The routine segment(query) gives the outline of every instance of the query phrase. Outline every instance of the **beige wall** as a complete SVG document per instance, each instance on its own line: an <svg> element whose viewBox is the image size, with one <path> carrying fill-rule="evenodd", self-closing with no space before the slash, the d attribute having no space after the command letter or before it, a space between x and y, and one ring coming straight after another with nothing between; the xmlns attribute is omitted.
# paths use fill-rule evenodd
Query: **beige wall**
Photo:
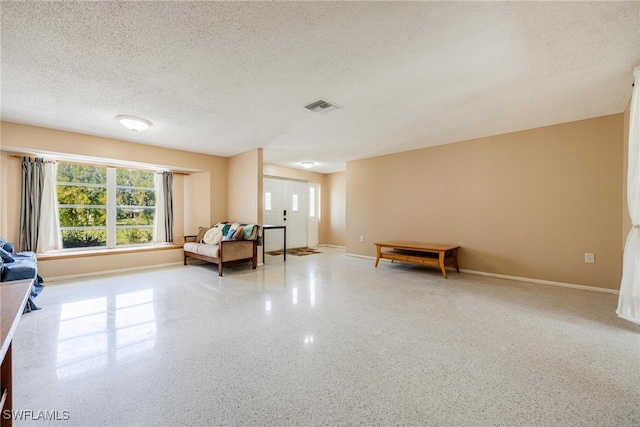
<svg viewBox="0 0 640 427"><path fill-rule="evenodd" d="M0 235L8 241L15 243L17 250L19 247L18 242L20 219L21 189L21 164L20 160L12 157L6 151L0 151L1 162L2 166L2 180L0 183L0 213L3 217L0 221Z"/></svg>
<svg viewBox="0 0 640 427"><path fill-rule="evenodd" d="M614 289L618 289L621 275L621 208L622 158L624 114L609 116L356 161L347 162L347 228L346 249L348 253L375 256L375 241L398 239L457 244L462 247L459 256L461 268L491 273ZM584 252L595 252L596 264L584 264ZM360 234L366 238L362 244L359 240Z"/></svg>
<svg viewBox="0 0 640 427"><path fill-rule="evenodd" d="M211 180L210 176L212 172L206 171L202 172L192 173L184 178L184 225L185 235L197 235L199 227L209 227L215 223L211 218L211 211L208 206L212 206L210 198L210 192L200 190L206 188L210 185Z"/></svg>
<svg viewBox="0 0 640 427"><path fill-rule="evenodd" d="M229 158L229 181L228 214L226 218L216 219L215 222L222 220L254 224L263 224L262 199L262 194L263 182L262 184L263 154L262 149L254 149ZM258 249L258 263L262 263L262 251Z"/></svg>
<svg viewBox="0 0 640 427"><path fill-rule="evenodd" d="M8 207L5 199L7 199L6 191L8 190L7 185L3 184L8 182L10 176L14 176L9 174L8 167L10 163L8 155L4 151L0 151L0 190L4 194L0 194L0 235L7 232L9 227L8 226ZM0 122L0 137L1 135L1 130L2 122ZM0 140L0 150L2 147L1 138ZM1 236L7 238L7 234ZM12 196L10 200L14 200Z"/></svg>
<svg viewBox="0 0 640 427"><path fill-rule="evenodd" d="M102 272L108 272L129 269L134 269L143 268L147 266L161 265L182 262L183 256L183 252L181 247L176 247L175 249L150 251L131 253L114 253L98 256L50 260L44 259L38 259L38 273L47 281L53 279L69 276L84 275L90 275Z"/></svg>
<svg viewBox="0 0 640 427"><path fill-rule="evenodd" d="M205 216L208 224L210 217L225 218L227 213L228 159L220 157L169 149L74 133L12 123L0 122L0 139L2 145L0 155L0 236L6 236L7 240L17 242L19 225L21 168L19 159L10 157L10 152L26 153L44 152L66 156L83 156L108 160L140 163L201 172L185 177L178 175L174 176L174 230L176 243L182 243L182 235L197 232L197 225ZM69 276L88 272L108 271L181 261L182 250L161 251L121 255L112 254L92 257L62 260L43 260L41 268L44 277ZM197 190L198 197L193 196Z"/></svg>
<svg viewBox="0 0 640 427"><path fill-rule="evenodd" d="M325 174L309 171L311 170L303 170L278 166L275 165L265 164L263 168L263 175L267 177L273 177L319 183L321 187L324 184Z"/></svg>
<svg viewBox="0 0 640 427"><path fill-rule="evenodd" d="M345 246L346 240L346 172L340 172L326 175L324 189L322 192L323 219L326 225L325 229L325 233L321 238L321 243L339 246Z"/></svg>
<svg viewBox="0 0 640 427"><path fill-rule="evenodd" d="M229 176L228 180L230 184L228 196L228 215L224 218L214 218L215 222L222 220L226 220L247 223L260 224L262 216L261 202L262 184L262 149L254 149L229 158Z"/></svg>

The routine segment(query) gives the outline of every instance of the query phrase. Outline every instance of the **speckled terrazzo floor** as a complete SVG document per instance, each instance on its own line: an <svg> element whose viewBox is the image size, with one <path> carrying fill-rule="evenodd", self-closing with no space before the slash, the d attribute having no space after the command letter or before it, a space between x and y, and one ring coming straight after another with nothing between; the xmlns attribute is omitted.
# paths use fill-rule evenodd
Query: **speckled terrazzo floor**
<svg viewBox="0 0 640 427"><path fill-rule="evenodd" d="M616 295L503 280L452 272L446 281L438 271L407 265L383 263L376 269L372 260L346 256L338 249L322 248L323 253L308 257L268 258L265 267L236 266L219 279L214 265L181 266L58 282L47 286L36 302L44 309L23 316L14 341L14 410L31 411L33 419L47 410L61 421L30 420L14 425L114 426L261 425L288 426L325 425L570 426L640 426L640 327L616 318Z"/></svg>

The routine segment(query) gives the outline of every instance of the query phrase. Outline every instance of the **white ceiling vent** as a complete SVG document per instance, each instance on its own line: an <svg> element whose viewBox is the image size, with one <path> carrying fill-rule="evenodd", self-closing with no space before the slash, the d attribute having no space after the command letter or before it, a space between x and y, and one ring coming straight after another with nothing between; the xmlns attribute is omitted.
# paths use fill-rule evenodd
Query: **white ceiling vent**
<svg viewBox="0 0 640 427"><path fill-rule="evenodd" d="M339 108L337 105L333 104L328 101L323 99L319 99L310 103L304 107L309 110L316 113L325 114L335 110Z"/></svg>

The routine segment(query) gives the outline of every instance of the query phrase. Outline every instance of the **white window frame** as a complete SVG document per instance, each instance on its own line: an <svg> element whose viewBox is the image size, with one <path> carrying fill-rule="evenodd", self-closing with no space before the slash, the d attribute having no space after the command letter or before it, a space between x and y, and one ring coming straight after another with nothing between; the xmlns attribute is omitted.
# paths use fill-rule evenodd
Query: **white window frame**
<svg viewBox="0 0 640 427"><path fill-rule="evenodd" d="M316 218L317 202L317 195L316 186L314 185L310 185L309 188L309 217L312 218Z"/></svg>
<svg viewBox="0 0 640 427"><path fill-rule="evenodd" d="M266 191L264 194L264 202L265 204L264 209L267 211L272 211L272 196L271 192Z"/></svg>
<svg viewBox="0 0 640 427"><path fill-rule="evenodd" d="M71 251L124 248L129 247L152 246L155 239L155 228L153 224L149 225L117 226L117 208L130 206L117 206L117 188L151 190L156 191L155 187L138 187L117 185L117 169L131 169L124 166L108 166L104 165L87 163L88 166L102 167L106 168L106 184L91 184L56 181L56 185L102 188L106 188L107 192L107 205L74 205L68 204L58 205L58 209L63 208L105 208L107 217L106 226L106 246L98 246L67 248L62 249L62 251ZM117 230L126 228L147 228L153 230L153 236L151 242L117 245ZM59 223L61 232L64 230L89 230L103 227L99 226L95 227L88 226L74 227L62 227ZM136 208L156 210L158 207L132 206ZM156 173L154 170L142 170L145 172ZM63 160L58 163L70 163Z"/></svg>

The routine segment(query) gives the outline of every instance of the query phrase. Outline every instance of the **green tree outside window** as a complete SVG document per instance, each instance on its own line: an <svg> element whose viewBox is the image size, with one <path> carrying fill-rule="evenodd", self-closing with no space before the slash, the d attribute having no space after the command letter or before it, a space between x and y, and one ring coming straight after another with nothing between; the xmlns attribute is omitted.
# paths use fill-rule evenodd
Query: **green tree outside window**
<svg viewBox="0 0 640 427"><path fill-rule="evenodd" d="M130 170L121 168L115 169L115 179L109 179L108 167L103 166L68 163L59 163L57 179L58 183L57 188L61 233L63 248L107 246L110 232L115 245L127 245L153 242L153 226L155 214L156 195L154 185L154 172L150 171ZM108 208L107 194L110 187L115 187L115 208ZM115 230L108 230L108 219L111 215L115 215Z"/></svg>

